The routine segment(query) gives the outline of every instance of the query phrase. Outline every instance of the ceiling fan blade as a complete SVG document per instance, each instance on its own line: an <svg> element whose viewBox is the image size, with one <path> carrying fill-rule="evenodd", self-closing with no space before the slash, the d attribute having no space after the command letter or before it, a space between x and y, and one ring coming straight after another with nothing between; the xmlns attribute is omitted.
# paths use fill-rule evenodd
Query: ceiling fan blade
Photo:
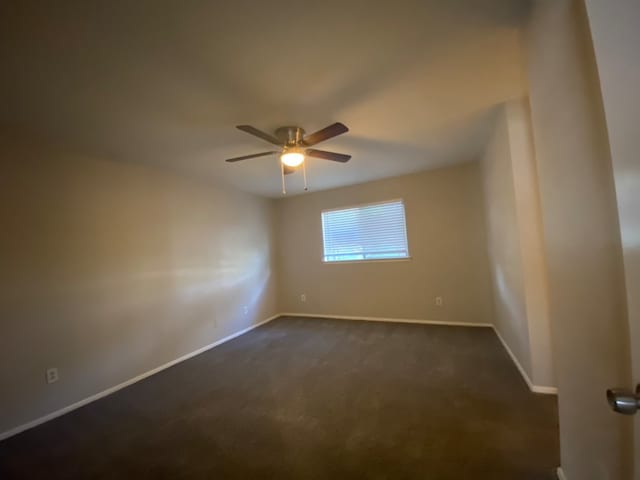
<svg viewBox="0 0 640 480"><path fill-rule="evenodd" d="M352 155L343 154L332 152L320 150L312 149L306 149L306 155L311 157L340 162L344 163L349 161Z"/></svg>
<svg viewBox="0 0 640 480"><path fill-rule="evenodd" d="M349 131L349 130L344 124L337 122L316 132L304 137L303 144L307 146L312 146L316 144L334 137L340 135Z"/></svg>
<svg viewBox="0 0 640 480"><path fill-rule="evenodd" d="M283 146L283 142L277 138L256 128L249 125L237 125L236 128L250 134L258 137L268 142L279 146Z"/></svg>
<svg viewBox="0 0 640 480"><path fill-rule="evenodd" d="M279 153L281 153L277 151L268 151L270 152L265 152L238 157L230 158L232 159L227 159L226 162L235 162L248 159L260 157Z"/></svg>

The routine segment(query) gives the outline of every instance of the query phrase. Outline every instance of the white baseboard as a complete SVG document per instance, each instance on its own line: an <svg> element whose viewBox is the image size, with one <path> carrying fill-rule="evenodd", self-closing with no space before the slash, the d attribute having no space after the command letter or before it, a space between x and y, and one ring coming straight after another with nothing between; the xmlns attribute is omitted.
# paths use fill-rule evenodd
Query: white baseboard
<svg viewBox="0 0 640 480"><path fill-rule="evenodd" d="M541 394L556 395L558 394L558 387L532 385L530 388L532 392Z"/></svg>
<svg viewBox="0 0 640 480"><path fill-rule="evenodd" d="M0 432L0 441L8 438L47 422L118 391L166 369L200 354L215 347L231 340L252 330L281 316L281 314L277 314L258 323L223 338L151 370L141 374L124 382L67 406L31 421L4 432Z"/></svg>
<svg viewBox="0 0 640 480"><path fill-rule="evenodd" d="M488 327L492 329L493 325L485 323L473 323L438 321L419 319L391 318L381 317L354 316L321 314L302 313L283 313L279 316L318 318L352 320L381 322L402 323L437 325L455 326L474 327Z"/></svg>
<svg viewBox="0 0 640 480"><path fill-rule="evenodd" d="M533 383L515 355L502 336L496 327L492 326L495 333L498 338L516 366L531 391L535 393L546 394L557 394L558 390L556 387L546 386L540 386L533 384Z"/></svg>
<svg viewBox="0 0 640 480"><path fill-rule="evenodd" d="M567 480L567 478L564 473L562 469L562 467L558 467L557 470L557 474L558 480Z"/></svg>

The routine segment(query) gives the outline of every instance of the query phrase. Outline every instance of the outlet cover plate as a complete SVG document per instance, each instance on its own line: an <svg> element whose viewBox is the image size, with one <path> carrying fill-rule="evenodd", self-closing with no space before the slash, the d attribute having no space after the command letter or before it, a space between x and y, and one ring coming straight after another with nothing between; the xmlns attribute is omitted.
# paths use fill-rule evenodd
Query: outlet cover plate
<svg viewBox="0 0 640 480"><path fill-rule="evenodd" d="M49 384L56 383L59 379L59 373L57 368L50 368L46 370L46 382Z"/></svg>

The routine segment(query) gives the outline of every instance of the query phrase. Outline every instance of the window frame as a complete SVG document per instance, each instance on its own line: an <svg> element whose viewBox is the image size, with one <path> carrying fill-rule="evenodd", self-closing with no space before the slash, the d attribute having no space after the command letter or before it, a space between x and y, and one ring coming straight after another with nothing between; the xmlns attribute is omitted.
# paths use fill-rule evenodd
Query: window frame
<svg viewBox="0 0 640 480"><path fill-rule="evenodd" d="M394 198L385 200L354 204L326 209L321 210L320 218L320 222L322 242L322 253L321 257L322 263L326 265L372 263L407 262L412 260L409 245L409 239L407 221L406 205L403 198ZM339 211L385 204L395 203L399 201L402 205L404 213L404 229L407 251L407 256L394 258L347 260L325 260L324 229L323 214L328 212Z"/></svg>

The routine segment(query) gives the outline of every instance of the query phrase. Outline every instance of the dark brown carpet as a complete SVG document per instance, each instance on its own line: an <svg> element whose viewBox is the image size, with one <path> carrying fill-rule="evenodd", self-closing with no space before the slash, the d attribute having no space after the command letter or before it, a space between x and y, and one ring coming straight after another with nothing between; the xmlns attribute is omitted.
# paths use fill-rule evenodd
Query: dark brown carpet
<svg viewBox="0 0 640 480"><path fill-rule="evenodd" d="M551 472L559 464L556 397L531 394L491 329L296 318L281 318L238 338L74 412L0 443L0 479L15 479L447 479L534 480L555 478Z"/></svg>

